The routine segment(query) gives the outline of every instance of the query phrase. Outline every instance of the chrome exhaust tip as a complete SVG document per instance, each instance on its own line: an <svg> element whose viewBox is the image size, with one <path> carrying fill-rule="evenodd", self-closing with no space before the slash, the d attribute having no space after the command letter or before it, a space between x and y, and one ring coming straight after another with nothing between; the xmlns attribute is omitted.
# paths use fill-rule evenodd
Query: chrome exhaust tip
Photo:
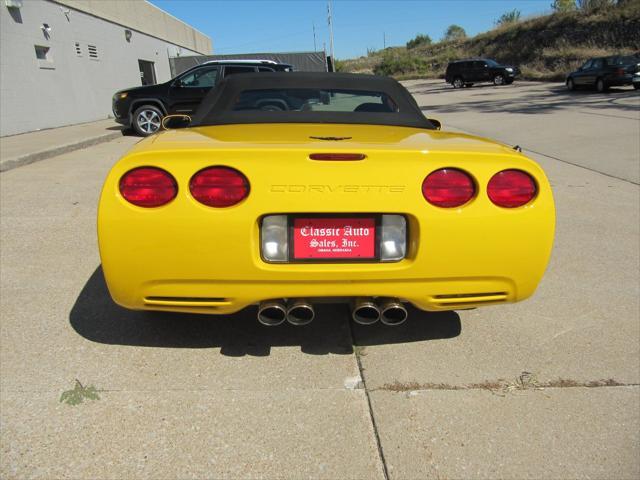
<svg viewBox="0 0 640 480"><path fill-rule="evenodd" d="M290 324L298 326L305 325L311 322L315 317L315 312L313 307L310 303L303 299L296 300L293 300L288 307L286 315L286 319Z"/></svg>
<svg viewBox="0 0 640 480"><path fill-rule="evenodd" d="M380 318L381 314L380 310L374 301L369 298L356 298L353 305L352 312L352 317L355 322L361 325L371 325L377 322Z"/></svg>
<svg viewBox="0 0 640 480"><path fill-rule="evenodd" d="M276 326L281 324L286 320L287 314L285 305L282 301L276 300L261 302L259 306L257 318L260 323L266 326Z"/></svg>
<svg viewBox="0 0 640 480"><path fill-rule="evenodd" d="M395 299L388 299L380 305L381 316L380 317L382 323L389 326L396 326L405 322L408 317L408 312L399 300Z"/></svg>

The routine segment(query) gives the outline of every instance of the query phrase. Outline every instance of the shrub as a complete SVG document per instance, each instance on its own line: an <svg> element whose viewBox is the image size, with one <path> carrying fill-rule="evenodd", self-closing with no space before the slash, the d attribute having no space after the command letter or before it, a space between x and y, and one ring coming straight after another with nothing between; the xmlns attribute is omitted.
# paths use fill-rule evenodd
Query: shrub
<svg viewBox="0 0 640 480"><path fill-rule="evenodd" d="M502 26L518 22L520 18L521 14L519 10L515 9L505 13L496 21L496 25Z"/></svg>
<svg viewBox="0 0 640 480"><path fill-rule="evenodd" d="M406 48L408 49L412 49L419 46L430 45L432 42L431 38L428 35L424 34L418 34L415 38L411 40L406 43Z"/></svg>
<svg viewBox="0 0 640 480"><path fill-rule="evenodd" d="M384 53L381 61L374 69L374 73L377 75L391 75L415 73L424 73L427 69L427 64L425 60L408 52L398 53L389 51Z"/></svg>

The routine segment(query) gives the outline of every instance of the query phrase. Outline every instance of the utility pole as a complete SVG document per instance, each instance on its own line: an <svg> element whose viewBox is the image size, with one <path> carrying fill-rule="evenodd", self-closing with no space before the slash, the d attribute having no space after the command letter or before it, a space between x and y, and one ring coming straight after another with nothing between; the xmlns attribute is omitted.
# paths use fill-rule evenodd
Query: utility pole
<svg viewBox="0 0 640 480"><path fill-rule="evenodd" d="M383 49L386 49L386 32L383 32Z"/></svg>
<svg viewBox="0 0 640 480"><path fill-rule="evenodd" d="M317 52L316 41L315 23L313 23L313 30L314 48L314 52Z"/></svg>
<svg viewBox="0 0 640 480"><path fill-rule="evenodd" d="M332 15L331 0L328 0L327 4L328 20L328 24L330 32L330 54L332 61L332 65L334 66L333 70L335 71L335 66L334 45L333 30L332 19Z"/></svg>

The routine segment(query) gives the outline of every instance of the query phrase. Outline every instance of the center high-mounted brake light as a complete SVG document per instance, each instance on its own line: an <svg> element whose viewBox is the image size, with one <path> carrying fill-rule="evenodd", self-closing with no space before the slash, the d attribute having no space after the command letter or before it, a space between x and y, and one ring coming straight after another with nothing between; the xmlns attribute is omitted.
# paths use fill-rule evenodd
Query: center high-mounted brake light
<svg viewBox="0 0 640 480"><path fill-rule="evenodd" d="M359 153L313 153L308 156L311 160L334 161L355 161L364 160L366 157L366 155Z"/></svg>

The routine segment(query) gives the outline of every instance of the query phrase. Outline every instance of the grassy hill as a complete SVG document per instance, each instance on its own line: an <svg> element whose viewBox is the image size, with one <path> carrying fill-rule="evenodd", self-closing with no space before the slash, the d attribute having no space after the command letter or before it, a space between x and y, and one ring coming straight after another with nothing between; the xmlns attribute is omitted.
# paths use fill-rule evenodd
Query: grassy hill
<svg viewBox="0 0 640 480"><path fill-rule="evenodd" d="M365 57L337 62L338 71L391 75L398 78L442 78L448 62L452 60L474 57L492 58L498 61L520 66L523 78L537 80L563 80L566 74L574 69L590 57L617 53L631 54L640 52L640 0L628 0L616 6L609 6L588 12L578 11L559 13L536 17L504 25L473 37L458 41L440 42L408 49L404 47L392 47L382 50L371 52Z"/></svg>

